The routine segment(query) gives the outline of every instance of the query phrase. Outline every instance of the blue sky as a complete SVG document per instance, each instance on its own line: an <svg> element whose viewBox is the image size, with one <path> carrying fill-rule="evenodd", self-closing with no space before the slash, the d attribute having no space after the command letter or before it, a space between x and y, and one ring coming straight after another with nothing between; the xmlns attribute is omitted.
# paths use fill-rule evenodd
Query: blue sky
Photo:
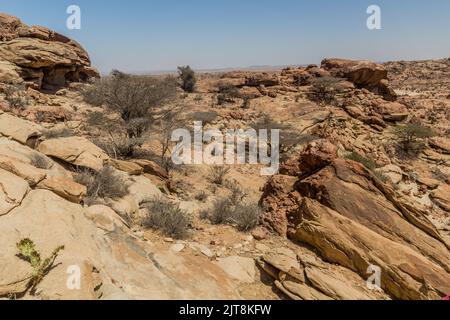
<svg viewBox="0 0 450 320"><path fill-rule="evenodd" d="M131 72L175 69L179 65L188 64L197 69L204 69L228 67L244 67L258 65L279 65L319 63L323 57L340 57L380 61L437 58L450 57L450 0L442 0L247 0L61 0L0 0L0 11L15 15L30 25L43 25L76 39L88 50L95 66L103 72L107 72L114 68ZM370 4L380 5L382 15L382 30L369 31L366 26L367 15L366 10ZM66 25L66 8L73 4L80 6L82 14L82 30L67 30Z"/></svg>

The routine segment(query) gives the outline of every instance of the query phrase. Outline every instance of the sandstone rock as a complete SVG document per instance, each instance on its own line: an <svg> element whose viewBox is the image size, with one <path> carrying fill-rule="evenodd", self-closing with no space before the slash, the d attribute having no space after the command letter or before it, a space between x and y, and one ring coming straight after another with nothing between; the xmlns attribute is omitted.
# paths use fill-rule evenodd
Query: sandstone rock
<svg viewBox="0 0 450 320"><path fill-rule="evenodd" d="M80 203L86 195L87 189L86 187L77 183L70 179L63 177L49 177L40 182L37 187L40 189L50 190L51 191L65 199L71 202Z"/></svg>
<svg viewBox="0 0 450 320"><path fill-rule="evenodd" d="M231 278L243 283L254 283L256 275L255 262L253 259L236 256L231 256L223 259L219 259L217 263L221 269L223 269Z"/></svg>
<svg viewBox="0 0 450 320"><path fill-rule="evenodd" d="M266 87L276 86L280 84L279 80L275 75L271 75L266 73L261 73L257 74L253 74L247 77L245 85L251 87L258 87L262 85Z"/></svg>
<svg viewBox="0 0 450 320"><path fill-rule="evenodd" d="M320 169L330 164L338 155L336 146L326 140L317 140L319 141L314 141L309 144L301 155L299 161L300 174L305 175Z"/></svg>
<svg viewBox="0 0 450 320"><path fill-rule="evenodd" d="M295 238L313 245L329 260L340 264L358 272L362 275L366 273L368 266L375 263L382 268L382 288L400 299L435 299L440 297L442 293L448 292L449 288L447 284L449 279L449 273L438 264L422 255L405 244L401 244L390 240L351 220L346 218L335 211L319 204L315 201L305 199L301 211L302 216L301 223L295 233ZM428 291L422 291L425 281L430 286Z"/></svg>
<svg viewBox="0 0 450 320"><path fill-rule="evenodd" d="M0 135L2 135L13 139L25 145L30 139L37 138L41 135L42 129L39 125L33 123L5 113L0 114Z"/></svg>
<svg viewBox="0 0 450 320"><path fill-rule="evenodd" d="M144 171L143 167L142 167L138 164L134 162L128 161L124 161L115 159L111 159L110 162L116 169L126 172L131 175L139 175L143 173Z"/></svg>
<svg viewBox="0 0 450 320"><path fill-rule="evenodd" d="M440 207L448 212L450 212L450 186L447 184L441 184L438 189L434 190L430 195L430 196L435 203Z"/></svg>
<svg viewBox="0 0 450 320"><path fill-rule="evenodd" d="M283 232L287 229L289 238L311 245L320 251L321 255L329 261L339 264L364 276L368 266L374 264L382 267L385 277L383 289L394 297L402 299L420 299L437 298L449 289L442 283L448 283L450 266L449 246L434 226L426 217L428 213L396 196L392 189L378 180L371 172L358 163L321 155L333 155L335 152L324 152L319 148L309 148L298 159L318 159L318 161L304 161L310 169L304 171L308 173L295 178L297 182L293 183L291 177L281 176L272 177L265 188L261 203L266 204L267 212L264 221L272 228ZM324 282L318 281L314 283L315 287L331 296L341 299L363 298L368 293L352 292L342 283L336 283L331 291L327 286L334 282L330 279ZM425 282L430 289L426 291L422 290ZM282 265L274 268L281 271ZM320 280L328 277L321 275ZM438 196L445 199L446 195Z"/></svg>
<svg viewBox="0 0 450 320"><path fill-rule="evenodd" d="M152 175L154 175L162 179L168 179L168 175L166 171L160 166L154 162L149 160L138 159L134 159L130 161L133 162L137 164L142 167L145 173Z"/></svg>
<svg viewBox="0 0 450 320"><path fill-rule="evenodd" d="M204 258L184 256L169 252L159 251L145 243L136 241L125 231L118 228L111 232L98 229L96 225L84 215L85 210L80 206L69 202L44 189L30 192L20 207L16 208L12 213L0 218L0 242L2 246L0 253L0 296L11 294L22 294L24 285L10 285L14 283L22 284L24 279L30 275L32 271L28 263L17 257L16 243L26 237L32 238L43 257L47 257L59 245L64 245L65 249L59 255L53 268L38 286L41 299L111 299L119 297L137 300L154 299L237 299L241 298L233 286L230 278L216 265ZM77 267L81 273L81 290L70 290L67 286L68 269ZM99 217L94 217L94 221L110 230L110 222L99 223ZM86 214L92 218L92 212Z"/></svg>
<svg viewBox="0 0 450 320"><path fill-rule="evenodd" d="M384 120L388 121L395 122L403 121L407 119L409 115L409 113L407 109L404 105L397 102L387 102L382 104L375 110L379 113L379 114L383 116Z"/></svg>
<svg viewBox="0 0 450 320"><path fill-rule="evenodd" d="M127 223L110 208L106 206L102 205L95 205L86 209L85 216L89 219L94 222L97 227L107 232L114 232L117 228L122 229L127 228Z"/></svg>
<svg viewBox="0 0 450 320"><path fill-rule="evenodd" d="M23 199L29 191L29 186L27 182L21 178L7 171L0 169L0 216L7 214L13 209L21 204Z"/></svg>
<svg viewBox="0 0 450 320"><path fill-rule="evenodd" d="M326 59L322 61L321 67L326 70L331 72L334 76L348 79L354 83L361 86L377 86L382 79L387 79L388 72L384 66L368 61L357 61L342 59Z"/></svg>
<svg viewBox="0 0 450 320"><path fill-rule="evenodd" d="M23 80L20 76L20 68L15 65L15 64L3 59L4 58L0 58L0 82L12 84L18 84L23 82Z"/></svg>
<svg viewBox="0 0 450 320"><path fill-rule="evenodd" d="M437 137L430 139L429 144L430 142L430 146L440 151L445 154L450 154L450 139L445 137Z"/></svg>
<svg viewBox="0 0 450 320"><path fill-rule="evenodd" d="M79 137L69 137L65 138L59 138L47 140L43 142L38 146L37 150L42 153L48 156L53 157L73 165L88 168L99 171L103 168L103 164L109 158L104 151L85 138Z"/></svg>
<svg viewBox="0 0 450 320"><path fill-rule="evenodd" d="M4 60L17 67L8 66L4 63L0 63L0 75L7 77L8 82L14 81L18 82L17 76L28 82L34 82L35 86L40 89L53 89L66 86L68 82L79 81L85 81L92 77L98 77L99 75L97 71L91 67L89 57L85 50L76 42L47 28L38 26L30 27L22 23L19 19L1 13L0 20L1 31L0 36L0 54Z"/></svg>
<svg viewBox="0 0 450 320"><path fill-rule="evenodd" d="M393 184L397 184L401 182L403 178L404 173L401 168L395 165L388 165L384 167L377 170L380 172L390 180Z"/></svg>
<svg viewBox="0 0 450 320"><path fill-rule="evenodd" d="M3 155L0 152L0 168L10 172L21 178L25 179L29 184L32 187L36 185L43 180L46 176L45 170L40 169L36 168L30 164L23 162L19 159Z"/></svg>

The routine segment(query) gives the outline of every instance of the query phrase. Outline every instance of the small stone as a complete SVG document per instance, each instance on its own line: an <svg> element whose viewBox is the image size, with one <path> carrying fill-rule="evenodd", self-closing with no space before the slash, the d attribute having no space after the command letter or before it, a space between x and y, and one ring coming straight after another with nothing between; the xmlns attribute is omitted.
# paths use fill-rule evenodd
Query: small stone
<svg viewBox="0 0 450 320"><path fill-rule="evenodd" d="M183 251L185 247L184 245L179 243L180 244L175 244L170 247L170 250L174 252L179 252Z"/></svg>
<svg viewBox="0 0 450 320"><path fill-rule="evenodd" d="M164 241L168 243L172 243L175 241L171 238L164 238Z"/></svg>
<svg viewBox="0 0 450 320"><path fill-rule="evenodd" d="M256 228L252 233L252 235L254 239L259 241L264 240L267 236L267 231L265 229L261 228Z"/></svg>

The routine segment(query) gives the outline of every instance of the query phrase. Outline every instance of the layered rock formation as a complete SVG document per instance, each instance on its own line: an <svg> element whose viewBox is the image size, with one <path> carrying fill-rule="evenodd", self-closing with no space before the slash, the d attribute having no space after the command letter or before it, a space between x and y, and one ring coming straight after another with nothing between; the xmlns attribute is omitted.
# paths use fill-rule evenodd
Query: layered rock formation
<svg viewBox="0 0 450 320"><path fill-rule="evenodd" d="M24 24L17 18L4 14L0 14L0 81L15 84L24 82L31 85L37 89L54 90L65 86L70 82L76 82L85 81L92 77L99 77L98 72L92 67L88 54L77 42L44 27L36 26L30 27Z"/></svg>
<svg viewBox="0 0 450 320"><path fill-rule="evenodd" d="M296 172L284 171L292 176L274 176L267 184L261 202L267 209L265 220L268 227L294 240L299 241L313 247L328 261L339 264L364 276L370 265L378 265L382 271L382 288L393 297L401 299L438 299L450 291L450 256L449 245L427 218L427 214L404 200L390 188L359 163L337 158L336 147L325 140L311 143L297 159L298 163Z"/></svg>

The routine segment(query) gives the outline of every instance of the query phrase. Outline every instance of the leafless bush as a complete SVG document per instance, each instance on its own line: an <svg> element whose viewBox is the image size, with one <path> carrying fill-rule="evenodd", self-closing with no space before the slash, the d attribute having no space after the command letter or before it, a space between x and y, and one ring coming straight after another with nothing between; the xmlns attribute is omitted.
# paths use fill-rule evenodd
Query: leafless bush
<svg viewBox="0 0 450 320"><path fill-rule="evenodd" d="M246 203L245 202L233 203L231 199L223 198L214 202L213 206L210 210L202 212L201 215L203 218L208 219L211 223L216 225L225 224L236 226L239 231L248 231L254 229L259 223L260 218L262 214L262 211L258 205Z"/></svg>
<svg viewBox="0 0 450 320"><path fill-rule="evenodd" d="M229 168L222 166L214 166L210 168L208 180L212 183L216 184L217 185L221 185L225 182L225 178L228 174L230 172L230 168Z"/></svg>
<svg viewBox="0 0 450 320"><path fill-rule="evenodd" d="M201 212L199 216L203 219L208 219L211 223L216 225L223 224L233 225L240 231L248 231L256 227L259 223L262 212L261 208L257 205L245 201L247 194L242 189L236 181L227 183L231 193L229 197L220 198L214 202L212 208Z"/></svg>
<svg viewBox="0 0 450 320"><path fill-rule="evenodd" d="M87 187L87 193L86 197L87 201L94 201L98 199L118 199L126 196L129 192L129 186L122 178L117 175L111 166L105 166L100 172L94 172L88 169L83 169L76 173L74 178L76 182Z"/></svg>
<svg viewBox="0 0 450 320"><path fill-rule="evenodd" d="M22 85L5 85L4 89L5 99L9 104L12 108L18 109L20 110L24 110L28 107L30 103L30 99L28 96L26 91L26 87Z"/></svg>
<svg viewBox="0 0 450 320"><path fill-rule="evenodd" d="M119 71L113 71L110 76L96 81L83 92L85 100L96 105L104 105L109 109L118 113L123 121L123 125L129 137L132 138L141 137L143 133L147 130L152 122L152 117L155 112L155 109L175 99L176 97L176 79L172 77L161 78L146 76L135 76L126 74Z"/></svg>
<svg viewBox="0 0 450 320"><path fill-rule="evenodd" d="M149 228L159 230L166 235L178 239L183 239L189 236L192 220L190 216L184 211L179 208L179 206L163 198L155 198L145 206L148 211L148 213L143 222L143 226Z"/></svg>

